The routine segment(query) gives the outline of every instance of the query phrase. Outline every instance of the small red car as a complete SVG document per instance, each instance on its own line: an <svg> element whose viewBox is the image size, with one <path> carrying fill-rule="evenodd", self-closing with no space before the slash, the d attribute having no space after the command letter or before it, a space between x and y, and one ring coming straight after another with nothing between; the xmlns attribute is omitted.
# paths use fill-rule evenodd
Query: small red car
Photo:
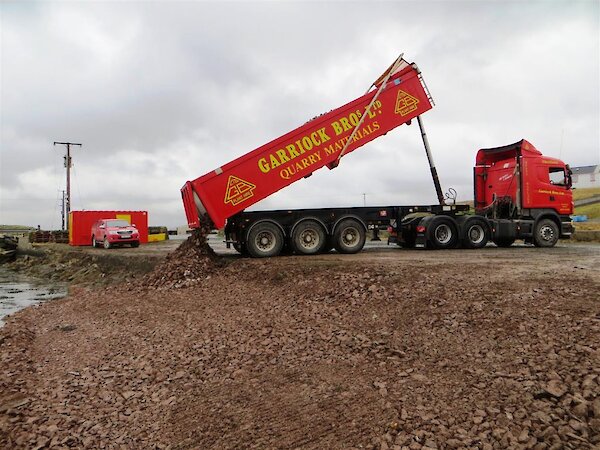
<svg viewBox="0 0 600 450"><path fill-rule="evenodd" d="M106 250L114 246L128 244L132 247L138 247L140 242L140 235L135 225L130 225L126 220L120 219L99 219L92 227L91 232L92 236L91 239L93 248L103 246Z"/></svg>

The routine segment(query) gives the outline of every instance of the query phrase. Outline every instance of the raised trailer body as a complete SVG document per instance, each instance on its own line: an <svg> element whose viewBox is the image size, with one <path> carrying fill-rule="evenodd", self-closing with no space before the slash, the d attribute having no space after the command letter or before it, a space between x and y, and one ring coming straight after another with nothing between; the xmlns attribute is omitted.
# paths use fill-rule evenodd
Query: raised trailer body
<svg viewBox="0 0 600 450"><path fill-rule="evenodd" d="M432 108L432 102L416 65L408 63L400 58L387 72L386 78L374 83L376 89L340 107L319 116L290 132L192 181L188 181L181 189L188 223L193 228L199 227L199 216L207 213L216 228L222 228L228 218L296 181L309 176L315 171L325 166L334 169L343 153L347 154L395 128L406 123Z"/></svg>

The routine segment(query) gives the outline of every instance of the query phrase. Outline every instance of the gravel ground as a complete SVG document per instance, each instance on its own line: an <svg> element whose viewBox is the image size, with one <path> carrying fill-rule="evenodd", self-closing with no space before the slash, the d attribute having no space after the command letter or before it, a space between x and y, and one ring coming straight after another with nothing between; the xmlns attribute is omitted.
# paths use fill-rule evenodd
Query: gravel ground
<svg viewBox="0 0 600 450"><path fill-rule="evenodd" d="M600 448L600 247L566 245L550 249L489 247L483 250L423 251L376 248L354 255L289 256L262 260L216 256L205 249L186 244L141 278L106 287L72 288L70 297L16 313L0 331L0 448L52 448L351 449L520 448L547 449Z"/></svg>

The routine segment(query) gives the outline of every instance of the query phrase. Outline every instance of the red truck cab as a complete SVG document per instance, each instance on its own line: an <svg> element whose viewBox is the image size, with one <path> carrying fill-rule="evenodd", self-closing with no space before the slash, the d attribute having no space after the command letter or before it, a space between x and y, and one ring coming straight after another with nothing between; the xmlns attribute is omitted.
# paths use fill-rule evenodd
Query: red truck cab
<svg viewBox="0 0 600 450"><path fill-rule="evenodd" d="M93 224L91 231L91 239L93 247L103 246L106 250L117 245L123 246L128 243L132 247L138 247L140 242L140 235L135 225L130 225L127 220L119 219L100 219Z"/></svg>
<svg viewBox="0 0 600 450"><path fill-rule="evenodd" d="M502 147L478 150L474 172L474 196L476 213L496 221L509 220L519 226L515 237L534 236L534 244L542 246L546 243L553 243L559 237L569 237L573 230L570 217L574 208L571 186L571 174L568 165L558 159L545 156L525 139ZM542 240L545 235L547 242Z"/></svg>

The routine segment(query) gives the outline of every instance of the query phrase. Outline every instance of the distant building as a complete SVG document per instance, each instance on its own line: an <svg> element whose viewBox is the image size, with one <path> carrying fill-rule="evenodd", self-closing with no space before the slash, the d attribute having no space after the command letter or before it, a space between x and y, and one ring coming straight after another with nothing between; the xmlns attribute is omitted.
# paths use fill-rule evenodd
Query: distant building
<svg viewBox="0 0 600 450"><path fill-rule="evenodd" d="M177 227L177 235L181 235L190 234L191 232L191 228L188 227L190 226L184 225L186 226L181 226Z"/></svg>
<svg viewBox="0 0 600 450"><path fill-rule="evenodd" d="M595 165L589 166L572 167L572 179L573 187L578 188L600 188L600 165Z"/></svg>

